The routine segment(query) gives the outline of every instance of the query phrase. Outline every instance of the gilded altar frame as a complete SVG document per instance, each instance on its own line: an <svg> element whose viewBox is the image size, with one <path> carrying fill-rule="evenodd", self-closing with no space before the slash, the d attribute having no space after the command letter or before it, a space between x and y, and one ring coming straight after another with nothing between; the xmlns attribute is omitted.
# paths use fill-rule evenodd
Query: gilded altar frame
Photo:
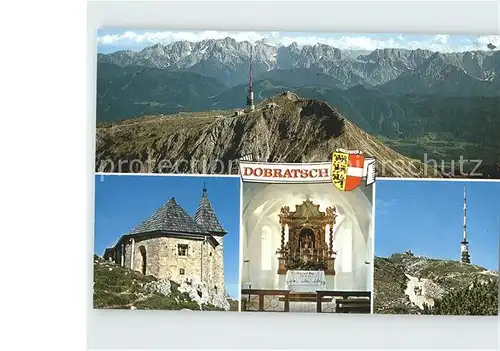
<svg viewBox="0 0 500 351"><path fill-rule="evenodd" d="M279 220L281 231L281 244L279 250L277 251L279 263L278 274L285 274L289 270L297 269L308 270L324 270L326 275L335 275L334 264L336 252L333 249L333 228L337 216L335 207L327 207L325 213L319 210L320 204L314 204L311 200L307 199L301 204L295 205L296 209L292 212L288 206L282 206L279 216ZM288 224L288 242L285 242L285 228ZM326 239L326 228L329 224L328 237ZM302 257L306 257L305 261Z"/></svg>

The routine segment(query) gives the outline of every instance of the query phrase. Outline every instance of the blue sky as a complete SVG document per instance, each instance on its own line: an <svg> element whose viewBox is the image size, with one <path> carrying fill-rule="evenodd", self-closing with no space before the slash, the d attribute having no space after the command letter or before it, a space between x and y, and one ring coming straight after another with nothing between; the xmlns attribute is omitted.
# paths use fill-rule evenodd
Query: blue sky
<svg viewBox="0 0 500 351"><path fill-rule="evenodd" d="M419 48L443 52L473 50L487 50L486 45L491 42L500 48L500 36L496 35L482 36L442 35L367 34L296 32L263 32L249 31L239 32L221 31L153 30L117 29L103 29L98 31L98 52L105 53L126 49L138 51L145 47L159 43L167 44L174 41L185 40L195 42L206 39L221 39L229 36L239 41L247 40L251 42L264 39L271 44L275 45L279 44L286 45L296 42L300 45L313 45L319 42L329 44L341 49L364 50L373 50L383 48L401 48L414 49Z"/></svg>
<svg viewBox="0 0 500 351"><path fill-rule="evenodd" d="M225 283L227 292L234 298L238 297L239 284L239 239L240 193L239 186L240 178L234 177L154 176L99 175L95 176L95 228L94 251L97 255L102 255L106 247L114 245L120 236L128 232L152 214L171 197L175 197L177 203L191 215L195 213L200 201L204 182L206 182L209 199L223 227L228 233L224 238L224 253Z"/></svg>
<svg viewBox="0 0 500 351"><path fill-rule="evenodd" d="M460 260L460 243L462 239L463 213L463 187L467 186L467 217L469 249L472 263L495 270L499 267L500 203L500 182L425 181L395 181L378 179L376 183L375 232L375 255L384 257L411 249L414 254L436 258Z"/></svg>

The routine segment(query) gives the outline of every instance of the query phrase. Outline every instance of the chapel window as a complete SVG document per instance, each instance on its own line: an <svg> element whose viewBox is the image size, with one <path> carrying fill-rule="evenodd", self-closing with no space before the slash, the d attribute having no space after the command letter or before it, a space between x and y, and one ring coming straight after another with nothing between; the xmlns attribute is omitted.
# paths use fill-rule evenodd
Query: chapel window
<svg viewBox="0 0 500 351"><path fill-rule="evenodd" d="M178 256L187 256L188 249L188 245L186 244L178 244Z"/></svg>
<svg viewBox="0 0 500 351"><path fill-rule="evenodd" d="M352 273L352 262L353 240L352 229L349 225L344 229L343 238L343 246L341 250L342 256L341 255L342 267L342 272L347 273Z"/></svg>
<svg viewBox="0 0 500 351"><path fill-rule="evenodd" d="M261 269L264 270L271 270L272 268L272 261L271 234L272 234L271 230L268 226L264 226L262 229L262 233L261 242L262 247L261 254L262 254L261 259Z"/></svg>

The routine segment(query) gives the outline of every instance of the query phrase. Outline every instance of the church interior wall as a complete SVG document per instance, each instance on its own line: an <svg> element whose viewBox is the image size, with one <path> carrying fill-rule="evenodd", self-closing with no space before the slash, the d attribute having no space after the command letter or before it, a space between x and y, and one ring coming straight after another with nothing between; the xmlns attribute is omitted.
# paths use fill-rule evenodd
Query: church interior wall
<svg viewBox="0 0 500 351"><path fill-rule="evenodd" d="M277 289L279 284L279 277L277 273L278 269L278 261L275 253L279 246L280 242L279 233L280 229L277 221L272 221L268 218L262 218L254 224L255 232L246 234L246 228L250 228L254 220L250 219L248 225L244 225L243 233L246 243L244 250L246 256L245 261L246 275L242 277L244 281L252 282L252 288L257 289Z"/></svg>
<svg viewBox="0 0 500 351"><path fill-rule="evenodd" d="M343 192L337 190L330 184L273 184L243 183L243 252L242 283L252 283L252 288L259 289L284 289L283 283L277 273L278 263L276 252L280 246L280 228L278 215L282 206L288 205L293 212L295 205L300 204L308 198L320 206L320 211L325 211L327 206L336 206L340 225L334 227L335 238L334 245L338 253L335 264L336 276L327 278L328 289L356 291L366 291L371 290L371 279L373 260L372 195L371 186L362 190L363 186L353 191Z"/></svg>

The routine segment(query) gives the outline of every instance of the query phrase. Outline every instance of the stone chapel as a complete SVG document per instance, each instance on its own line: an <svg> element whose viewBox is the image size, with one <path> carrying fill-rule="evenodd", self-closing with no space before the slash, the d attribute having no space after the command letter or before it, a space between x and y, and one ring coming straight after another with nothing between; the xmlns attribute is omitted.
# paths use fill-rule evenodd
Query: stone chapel
<svg viewBox="0 0 500 351"><path fill-rule="evenodd" d="M113 247L105 249L104 258L126 267L140 272L145 275L152 275L160 279L166 279L181 283L185 281L189 283L204 284L215 292L224 293L223 238L227 234L217 217L208 198L206 186L204 186L200 204L193 218L172 197L160 208L133 230L122 236Z"/></svg>

